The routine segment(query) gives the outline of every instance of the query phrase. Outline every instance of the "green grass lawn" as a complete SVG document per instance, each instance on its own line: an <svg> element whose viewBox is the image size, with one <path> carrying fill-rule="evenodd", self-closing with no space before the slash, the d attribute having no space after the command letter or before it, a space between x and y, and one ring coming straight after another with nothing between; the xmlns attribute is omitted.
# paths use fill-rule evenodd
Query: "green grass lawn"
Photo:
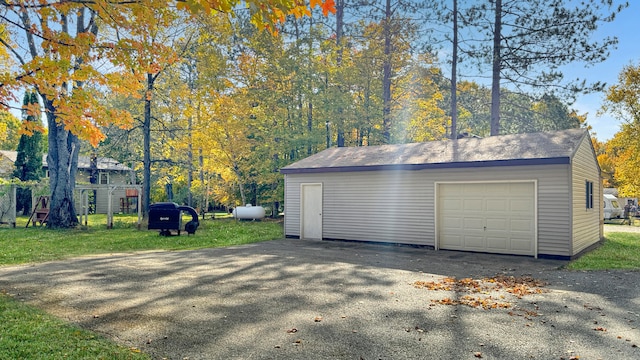
<svg viewBox="0 0 640 360"><path fill-rule="evenodd" d="M631 233L613 232L607 234L604 244L598 248L569 263L566 268L573 270L594 270L623 269L640 270L640 234L636 233Z"/></svg>
<svg viewBox="0 0 640 360"><path fill-rule="evenodd" d="M75 256L149 250L182 250L230 246L280 238L283 236L282 222L269 220L259 221L238 221L231 219L204 220L194 235L187 235L183 232L178 236L160 236L157 230L147 230L144 225L140 231L136 225L137 217L132 215L122 215L114 217L114 229L106 229L106 215L89 215L88 226L67 230L50 230L40 226L25 228L26 218L20 218L16 228L0 227L0 266L5 265L58 260ZM189 221L190 217L182 223Z"/></svg>
<svg viewBox="0 0 640 360"><path fill-rule="evenodd" d="M23 228L27 221L26 217L19 217L16 228L0 227L0 266L58 260L77 256L151 250L182 250L240 245L279 238L283 236L282 222L267 220L258 222L221 219L226 214L216 214L216 220L203 220L195 235L161 236L156 230L137 229L137 217L132 215L115 215L113 229L106 229L106 215L90 215L87 226L69 230L49 230L43 227ZM96 334L66 323L33 307L17 302L7 295L4 289L0 289L0 359L150 359L138 350L119 346ZM191 217L185 217L184 225Z"/></svg>
<svg viewBox="0 0 640 360"><path fill-rule="evenodd" d="M116 345L110 341L93 333L65 323L58 319L39 310L13 300L6 295L0 293L0 359L103 359L107 360L116 359L128 360L149 359L148 355L142 353L137 349L132 349Z"/></svg>

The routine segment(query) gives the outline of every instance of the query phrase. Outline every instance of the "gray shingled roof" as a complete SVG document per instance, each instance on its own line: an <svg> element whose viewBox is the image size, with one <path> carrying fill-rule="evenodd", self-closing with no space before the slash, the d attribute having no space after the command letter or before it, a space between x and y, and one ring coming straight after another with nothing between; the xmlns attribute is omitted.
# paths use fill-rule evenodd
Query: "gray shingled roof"
<svg viewBox="0 0 640 360"><path fill-rule="evenodd" d="M125 165L120 163L116 160L111 158L103 157L97 157L97 166L98 170L117 171L131 171L132 169ZM86 156L78 156L78 169L91 169L90 157ZM48 167L45 154L43 158L43 167Z"/></svg>
<svg viewBox="0 0 640 360"><path fill-rule="evenodd" d="M330 148L282 168L281 173L288 173L338 171L359 171L383 169L412 169L435 168L470 167L512 165L569 163L581 142L588 133L585 129L572 129L560 131L506 135L483 138L467 138L419 143L358 147Z"/></svg>
<svg viewBox="0 0 640 360"><path fill-rule="evenodd" d="M102 157L98 157L97 166L99 170L122 171L131 171L131 168L118 162L118 161L111 158ZM79 156L78 161L78 169L90 169L90 157L86 156ZM0 150L0 153L12 161L15 162L17 158L17 151L4 150ZM47 160L47 154L44 154L42 159L43 167L48 167Z"/></svg>

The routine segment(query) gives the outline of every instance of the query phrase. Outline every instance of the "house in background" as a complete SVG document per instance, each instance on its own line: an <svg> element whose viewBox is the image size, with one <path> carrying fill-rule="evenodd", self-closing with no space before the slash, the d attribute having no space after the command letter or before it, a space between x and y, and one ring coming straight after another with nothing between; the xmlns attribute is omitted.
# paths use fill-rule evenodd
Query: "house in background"
<svg viewBox="0 0 640 360"><path fill-rule="evenodd" d="M108 207L109 191L109 185L116 185L135 184L135 173L131 168L111 158L101 157L97 157L93 168L92 169L91 158L87 156L79 156L78 161L78 170L76 178L76 182L77 186L91 183L91 174L96 171L96 176L95 197L90 193L92 207L95 213L107 213ZM112 209L116 212L132 212L136 210L137 198L137 191L125 188L112 190ZM17 155L17 151L0 150L0 177L5 178L11 178L14 168ZM43 165L42 181L48 183L48 172L47 155L45 154L42 161ZM80 196L76 196L76 210L80 210Z"/></svg>
<svg viewBox="0 0 640 360"><path fill-rule="evenodd" d="M17 151L10 151L0 150L0 178L10 178L15 168L15 163L17 156Z"/></svg>
<svg viewBox="0 0 640 360"><path fill-rule="evenodd" d="M306 239L326 239L397 243L428 246L438 249L510 254L569 259L595 246L603 237L602 187L599 167L589 134L584 128L563 131L521 134L406 144L363 147L331 148L280 169L285 176L285 237Z"/></svg>

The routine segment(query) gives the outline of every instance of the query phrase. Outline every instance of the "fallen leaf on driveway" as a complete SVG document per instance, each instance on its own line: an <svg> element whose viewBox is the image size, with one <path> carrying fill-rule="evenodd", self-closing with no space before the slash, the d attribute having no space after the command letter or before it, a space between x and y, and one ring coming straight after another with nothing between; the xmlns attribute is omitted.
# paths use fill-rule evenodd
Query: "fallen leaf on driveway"
<svg viewBox="0 0 640 360"><path fill-rule="evenodd" d="M593 330L597 331L601 331L605 332L607 331L606 328L602 327L597 327L593 329Z"/></svg>
<svg viewBox="0 0 640 360"><path fill-rule="evenodd" d="M287 333L295 333L299 330L297 328L294 328L287 330Z"/></svg>
<svg viewBox="0 0 640 360"><path fill-rule="evenodd" d="M475 352L474 355L474 357L478 358L482 358L482 353L480 352Z"/></svg>
<svg viewBox="0 0 640 360"><path fill-rule="evenodd" d="M316 316L314 319L315 322L320 322L322 321L322 317L320 316Z"/></svg>
<svg viewBox="0 0 640 360"><path fill-rule="evenodd" d="M453 300L447 297L440 300L432 300L432 303L443 305L464 305L475 308L481 308L487 310L501 308L509 308L513 305L506 300L505 292L518 299L522 299L524 296L538 294L547 291L540 288L547 284L530 276L519 277L500 275L489 278L476 279L468 278L458 279L447 277L438 282L430 281L414 281L413 287L434 291L454 291L458 293L474 294L462 296L459 300Z"/></svg>

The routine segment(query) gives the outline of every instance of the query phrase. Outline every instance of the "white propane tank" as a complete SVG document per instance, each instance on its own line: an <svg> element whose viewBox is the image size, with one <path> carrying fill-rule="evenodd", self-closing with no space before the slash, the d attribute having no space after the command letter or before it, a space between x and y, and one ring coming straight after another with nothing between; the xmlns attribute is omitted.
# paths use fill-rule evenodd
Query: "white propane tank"
<svg viewBox="0 0 640 360"><path fill-rule="evenodd" d="M241 206L234 208L232 213L234 218L239 219L263 219L265 216L265 209L261 206L253 206L250 204L246 204L246 206Z"/></svg>

